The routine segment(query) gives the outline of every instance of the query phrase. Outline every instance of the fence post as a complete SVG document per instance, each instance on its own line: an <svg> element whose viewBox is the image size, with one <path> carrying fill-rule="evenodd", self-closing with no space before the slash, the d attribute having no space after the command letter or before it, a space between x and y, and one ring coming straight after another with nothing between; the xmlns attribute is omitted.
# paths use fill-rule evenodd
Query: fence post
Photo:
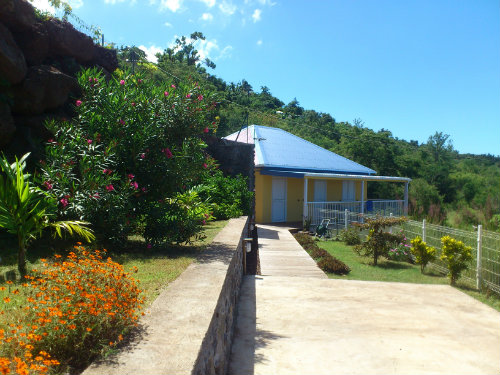
<svg viewBox="0 0 500 375"><path fill-rule="evenodd" d="M344 222L345 230L349 229L348 228L348 211L349 213L348 209L345 209L344 221L345 223Z"/></svg>
<svg viewBox="0 0 500 375"><path fill-rule="evenodd" d="M426 219L423 219L422 226L422 238L423 242L426 242Z"/></svg>
<svg viewBox="0 0 500 375"><path fill-rule="evenodd" d="M392 233L392 224L389 229L389 233L393 234ZM393 217L393 213L390 213L389 217L392 218Z"/></svg>
<svg viewBox="0 0 500 375"><path fill-rule="evenodd" d="M476 275L476 279L477 289L481 290L482 284L482 231L482 225L478 225L477 247L477 256Z"/></svg>

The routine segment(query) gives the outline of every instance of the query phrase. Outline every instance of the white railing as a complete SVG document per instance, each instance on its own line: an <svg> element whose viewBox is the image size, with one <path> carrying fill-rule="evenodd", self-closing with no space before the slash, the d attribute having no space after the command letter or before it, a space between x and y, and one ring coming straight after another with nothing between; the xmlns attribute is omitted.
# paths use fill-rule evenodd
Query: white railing
<svg viewBox="0 0 500 375"><path fill-rule="evenodd" d="M307 217L313 226L320 224L323 219L330 219L331 225L342 226L348 225L352 222L358 222L362 220L361 213L368 217L377 215L386 216L402 216L404 211L404 200L369 200L364 202L364 207L361 201L343 202L339 201L333 202L307 202Z"/></svg>

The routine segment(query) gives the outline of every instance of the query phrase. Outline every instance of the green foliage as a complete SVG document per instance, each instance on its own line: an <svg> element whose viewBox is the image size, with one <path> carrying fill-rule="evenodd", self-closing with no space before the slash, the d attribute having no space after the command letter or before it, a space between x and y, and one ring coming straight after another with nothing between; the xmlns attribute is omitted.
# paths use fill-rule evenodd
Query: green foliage
<svg viewBox="0 0 500 375"><path fill-rule="evenodd" d="M197 240L201 238L200 233L203 225L213 218L210 213L212 206L201 199L194 189L181 193L177 193L174 197L158 202L152 202L146 220L146 227L144 236L149 246L155 246L164 242L189 243L192 239Z"/></svg>
<svg viewBox="0 0 500 375"><path fill-rule="evenodd" d="M353 227L349 227L347 230L343 229L340 233L340 239L347 245L357 245L361 243L361 240L359 234L359 230Z"/></svg>
<svg viewBox="0 0 500 375"><path fill-rule="evenodd" d="M203 183L195 188L202 200L208 201L212 204L213 210L213 216L217 219L227 219L250 214L253 196L253 192L250 192L248 188L248 179L240 175L236 177L226 176L219 170L215 170L203 179Z"/></svg>
<svg viewBox="0 0 500 375"><path fill-rule="evenodd" d="M406 237L401 231L402 238L401 242L396 246L390 248L387 254L387 258L394 261L414 263L411 253L410 246Z"/></svg>
<svg viewBox="0 0 500 375"><path fill-rule="evenodd" d="M118 71L107 81L98 69L89 69L82 72L78 79L83 91L83 97L75 102L77 117L70 121L53 122L49 125L55 133L55 139L49 141L46 147L46 160L41 163L45 188L59 201L59 214L69 219L84 219L93 223L101 239L117 241L124 238L132 229L141 227L140 221L144 219L146 226L155 224L148 216L164 216L164 208L159 215L158 204L176 196L178 192L200 183L210 164L203 152L205 145L200 136L214 129L217 121L213 112L216 103L196 83L179 85L163 82L161 86L139 74L133 75ZM149 237L154 243L168 240L159 231L146 228ZM185 238L190 231L186 231L171 239L179 243L179 238Z"/></svg>
<svg viewBox="0 0 500 375"><path fill-rule="evenodd" d="M14 164L9 164L4 155L0 159L0 228L4 228L7 232L17 237L18 243L18 269L22 277L27 273L25 252L29 241L40 235L43 229L48 227L54 229L55 233L62 237L62 229L70 235L77 234L89 241L94 239L92 232L84 225L88 224L81 221L52 221L55 215L56 203L53 198L36 186L31 183L31 175L25 173L26 161L29 154L25 154L19 161L16 157Z"/></svg>
<svg viewBox="0 0 500 375"><path fill-rule="evenodd" d="M412 247L411 248L411 252L415 257L415 262L420 265L421 272L422 274L427 264L435 259L436 255L436 251L435 248L429 246L423 241L421 237L417 236L411 242Z"/></svg>
<svg viewBox="0 0 500 375"><path fill-rule="evenodd" d="M400 243L403 238L403 234L394 234L384 231L385 228L401 224L406 221L406 217L378 217L375 219L366 219L366 223L362 224L356 224L357 227L361 229L368 229L369 231L366 241L361 244L354 247L358 254L366 256L373 256L373 262L376 267L378 261L378 257L381 256L388 257L388 253L391 247Z"/></svg>
<svg viewBox="0 0 500 375"><path fill-rule="evenodd" d="M309 254L317 263L318 265L324 272L337 274L342 275L348 274L350 272L350 268L344 263L331 255L330 253L323 249L318 247L318 246L314 240L309 234L303 233L297 233L293 235L299 243Z"/></svg>
<svg viewBox="0 0 500 375"><path fill-rule="evenodd" d="M468 268L472 259L472 248L466 245L461 241L456 240L448 236L444 236L441 238L442 248L440 259L446 262L451 285L455 285L460 275L460 273Z"/></svg>

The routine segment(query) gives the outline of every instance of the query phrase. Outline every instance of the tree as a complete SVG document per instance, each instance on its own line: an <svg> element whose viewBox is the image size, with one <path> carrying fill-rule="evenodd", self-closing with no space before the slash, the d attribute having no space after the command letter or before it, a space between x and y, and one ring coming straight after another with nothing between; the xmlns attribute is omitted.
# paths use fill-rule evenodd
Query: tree
<svg viewBox="0 0 500 375"><path fill-rule="evenodd" d="M26 262L26 248L30 240L40 235L43 229L52 228L57 236L62 237L62 229L71 235L76 234L90 241L95 238L91 230L86 227L87 222L77 221L59 221L51 222L56 210L56 204L55 200L39 188L30 183L31 175L24 173L26 159L30 154L25 154L19 161L16 157L16 162L10 165L4 155L0 160L0 196L0 228L6 229L8 233L15 235L18 241L18 269L22 278L27 274Z"/></svg>

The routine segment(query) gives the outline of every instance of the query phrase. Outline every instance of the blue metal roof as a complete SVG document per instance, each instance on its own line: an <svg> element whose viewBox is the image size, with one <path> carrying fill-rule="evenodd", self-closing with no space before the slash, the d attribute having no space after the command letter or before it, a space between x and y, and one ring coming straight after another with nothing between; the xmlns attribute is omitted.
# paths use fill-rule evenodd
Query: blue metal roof
<svg viewBox="0 0 500 375"><path fill-rule="evenodd" d="M255 165L269 171L284 172L288 171L297 172L311 172L365 175L375 174L375 171L294 135L281 129L257 125L252 125L247 128L243 129L238 137L238 131L224 138L226 139L241 142L255 144Z"/></svg>

